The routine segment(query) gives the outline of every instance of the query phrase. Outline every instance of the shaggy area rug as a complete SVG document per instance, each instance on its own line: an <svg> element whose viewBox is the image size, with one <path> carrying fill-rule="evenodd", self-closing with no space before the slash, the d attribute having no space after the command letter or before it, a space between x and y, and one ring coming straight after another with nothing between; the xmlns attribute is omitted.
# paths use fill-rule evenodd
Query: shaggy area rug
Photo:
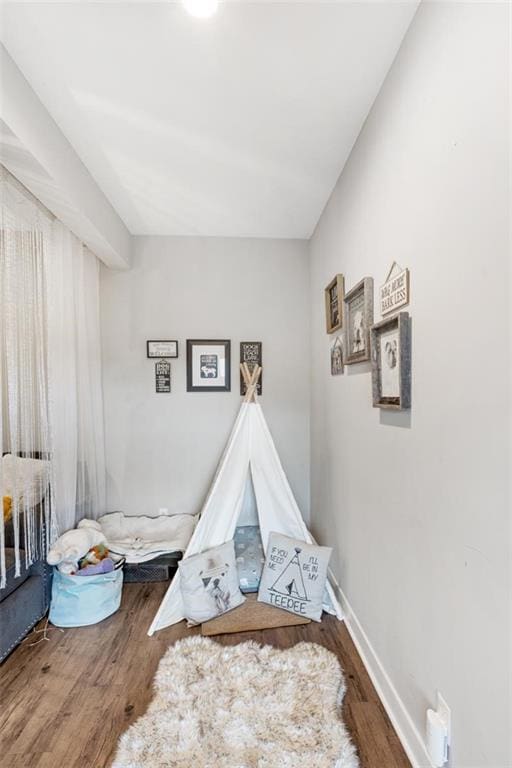
<svg viewBox="0 0 512 768"><path fill-rule="evenodd" d="M340 716L340 707L345 691L343 674L335 655L319 645L303 642L285 651L268 646L262 647L251 641L226 648L208 638L195 636L177 642L162 658L154 682L155 695L146 712L121 737L112 768L358 768L358 758Z"/></svg>

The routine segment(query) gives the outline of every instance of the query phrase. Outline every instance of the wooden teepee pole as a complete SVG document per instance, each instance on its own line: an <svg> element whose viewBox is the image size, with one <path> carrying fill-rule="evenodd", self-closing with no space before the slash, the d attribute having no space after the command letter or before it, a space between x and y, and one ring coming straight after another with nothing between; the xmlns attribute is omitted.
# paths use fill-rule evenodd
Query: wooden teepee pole
<svg viewBox="0 0 512 768"><path fill-rule="evenodd" d="M257 402L257 384L262 371L260 366L256 365L251 373L249 369L248 364L245 362L240 364L240 368L246 388L246 392L244 402Z"/></svg>

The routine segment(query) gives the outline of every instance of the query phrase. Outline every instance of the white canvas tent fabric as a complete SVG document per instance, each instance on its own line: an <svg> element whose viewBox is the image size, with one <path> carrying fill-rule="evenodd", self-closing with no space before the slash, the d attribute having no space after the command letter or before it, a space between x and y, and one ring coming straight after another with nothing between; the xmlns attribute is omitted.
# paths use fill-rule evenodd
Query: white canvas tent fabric
<svg viewBox="0 0 512 768"><path fill-rule="evenodd" d="M248 473L251 472L258 513L261 536L264 549L267 545L269 534L275 531L313 544L313 539L304 522L284 472L260 405L256 403L243 402L197 525L183 557L187 557L228 541L233 538L243 503ZM178 570L148 631L150 635L185 618L183 608ZM327 582L324 609L342 619L342 612L331 585Z"/></svg>

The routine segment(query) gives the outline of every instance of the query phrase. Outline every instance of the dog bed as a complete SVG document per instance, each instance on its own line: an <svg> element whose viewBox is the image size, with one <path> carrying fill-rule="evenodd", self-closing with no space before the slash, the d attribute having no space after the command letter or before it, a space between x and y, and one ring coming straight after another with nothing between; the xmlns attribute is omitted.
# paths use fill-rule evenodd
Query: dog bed
<svg viewBox="0 0 512 768"><path fill-rule="evenodd" d="M107 540L108 546L111 551L124 556L127 563L140 563L148 561L168 553L183 553L186 549L195 527L198 517L186 514L162 515L154 518L146 516L128 516L121 512L113 512L100 517L98 521Z"/></svg>

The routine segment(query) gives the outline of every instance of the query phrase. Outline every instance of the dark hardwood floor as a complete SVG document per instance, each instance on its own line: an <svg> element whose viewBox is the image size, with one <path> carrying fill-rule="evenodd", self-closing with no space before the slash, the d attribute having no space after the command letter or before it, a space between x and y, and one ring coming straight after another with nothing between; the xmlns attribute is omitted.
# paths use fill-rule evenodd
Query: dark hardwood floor
<svg viewBox="0 0 512 768"><path fill-rule="evenodd" d="M50 641L33 646L28 645L40 636L31 635L0 667L0 767L5 768L76 768L105 768L110 765L119 735L145 710L152 696L152 680L160 658L174 640L199 631L186 629L185 622L147 637L146 632L165 591L166 584L125 584L121 609L118 613L98 625L86 628L49 631ZM328 615L321 623L216 637L217 641L227 645L250 639L284 648L304 640L316 642L336 653L345 672L348 690L344 701L343 716L358 750L362 768L410 768L410 764L387 717L344 625Z"/></svg>

